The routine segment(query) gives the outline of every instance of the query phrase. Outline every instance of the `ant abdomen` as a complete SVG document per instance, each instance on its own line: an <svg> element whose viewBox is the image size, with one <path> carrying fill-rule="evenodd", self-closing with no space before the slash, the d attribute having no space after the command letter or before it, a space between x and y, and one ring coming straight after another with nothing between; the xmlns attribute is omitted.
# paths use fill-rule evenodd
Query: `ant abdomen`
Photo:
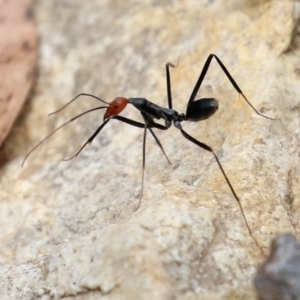
<svg viewBox="0 0 300 300"><path fill-rule="evenodd" d="M217 111L218 107L218 102L216 99L212 98L204 98L192 102L190 103L189 104L187 108L186 117L188 121L198 122L199 121L208 119L211 116Z"/></svg>

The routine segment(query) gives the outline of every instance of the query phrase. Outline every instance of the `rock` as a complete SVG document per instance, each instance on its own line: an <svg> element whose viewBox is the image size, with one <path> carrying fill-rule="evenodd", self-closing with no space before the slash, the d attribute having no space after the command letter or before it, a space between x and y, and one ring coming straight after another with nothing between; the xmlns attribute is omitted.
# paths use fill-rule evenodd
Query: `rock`
<svg viewBox="0 0 300 300"><path fill-rule="evenodd" d="M283 234L273 239L269 256L259 268L255 277L254 282L259 298L263 300L290 299L300 299L300 245L296 240L294 236L290 234Z"/></svg>
<svg viewBox="0 0 300 300"><path fill-rule="evenodd" d="M208 55L213 52L218 55L243 92L259 112L279 120L269 120L257 115L238 94L214 60L197 96L206 98L215 97L219 102L219 109L209 120L198 123L183 122L182 126L189 134L213 148L238 196L253 234L266 255L270 241L278 234L289 231L299 236L299 69L297 27L299 16L292 0L282 1L227 1L225 6L222 1L147 2L73 1L38 1L36 14L40 35L40 75L33 97L28 102L16 126L0 153L1 169L0 209L1 247L0 296L5 299L137 299L256 299L252 283L256 267L264 257L247 230L238 205L212 155L186 140L176 128L165 131L155 131L172 163L170 167L152 137L148 133L144 194L140 209L133 212L139 198L141 180L143 131L115 120L108 123L96 139L77 158L65 163L60 160L73 155L101 124L104 112L94 112L73 122L55 134L28 158L24 167L19 168L26 153L52 130L70 118L102 103L86 97L77 100L62 111L48 118L47 114L58 109L80 92L91 93L109 102L116 97L144 97L161 106L167 106L165 71L165 63L169 61L176 64L180 56L179 65L171 71L173 106L180 113L186 111L186 105ZM141 122L141 116L132 106L121 115Z"/></svg>

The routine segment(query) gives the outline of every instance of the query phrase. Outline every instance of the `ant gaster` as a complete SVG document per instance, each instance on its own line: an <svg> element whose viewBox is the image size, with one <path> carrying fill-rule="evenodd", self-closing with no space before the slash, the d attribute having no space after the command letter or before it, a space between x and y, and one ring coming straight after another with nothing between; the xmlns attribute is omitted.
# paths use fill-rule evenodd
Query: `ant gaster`
<svg viewBox="0 0 300 300"><path fill-rule="evenodd" d="M267 119L274 120L274 119L259 113L246 97L226 68L219 58L214 54L210 54L207 59L190 97L187 106L186 113L179 113L173 109L172 101L170 71L170 67L176 67L170 63L166 63L166 78L167 86L168 108L161 107L144 98L132 98L118 97L109 103L100 98L90 94L82 93L78 95L60 109L50 114L57 113L81 96L87 96L92 97L108 105L101 106L91 109L80 114L71 119L53 131L32 149L25 157L23 161L22 167L29 155L47 139L64 126L78 118L90 112L97 110L107 108L104 117L103 122L93 134L73 156L65 160L70 160L77 156L88 144L92 143L93 140L110 120L115 119L139 128L144 128L143 143L143 158L142 179L141 190L138 204L135 209L136 210L140 207L143 191L145 163L146 135L148 129L151 133L167 160L171 164L165 152L163 147L152 129L167 130L173 123L176 128L180 130L181 134L188 140L207 151L211 152L215 159L232 193L238 204L249 233L262 253L262 249L256 239L253 235L242 207L241 202L227 176L217 156L211 147L202 142L197 140L184 131L181 124L184 121L189 121L196 122L205 120L215 113L218 108L218 101L213 98L204 98L196 100L195 99L212 60L214 57L235 89L244 99L253 110L259 115ZM119 115L125 108L129 103L139 110L144 120L144 124ZM155 119L163 119L165 124L163 125L155 122Z"/></svg>

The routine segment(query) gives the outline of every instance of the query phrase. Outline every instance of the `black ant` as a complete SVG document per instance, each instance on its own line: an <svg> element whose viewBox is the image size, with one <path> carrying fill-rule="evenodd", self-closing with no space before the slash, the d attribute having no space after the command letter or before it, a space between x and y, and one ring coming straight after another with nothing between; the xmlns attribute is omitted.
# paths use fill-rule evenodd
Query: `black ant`
<svg viewBox="0 0 300 300"><path fill-rule="evenodd" d="M171 91L170 68L176 66L168 62L166 65L166 80L167 86L168 108L161 107L144 98L130 98L118 97L109 103L100 98L90 94L81 93L74 98L60 109L50 114L51 115L60 111L81 96L87 96L92 97L108 105L102 106L91 109L80 114L71 119L53 131L34 147L25 157L22 163L22 167L29 155L47 139L60 129L69 123L82 116L93 111L106 108L102 124L72 157L63 160L67 162L75 157L84 149L86 145L91 144L94 139L111 119L115 119L139 128L144 128L143 143L143 153L142 176L141 190L139 200L135 210L139 209L143 193L145 162L146 136L147 130L149 130L169 163L171 163L166 154L163 147L152 129L167 130L173 123L176 128L179 129L183 136L190 141L203 149L212 153L232 193L238 204L249 233L263 254L262 249L253 235L247 220L239 198L236 193L225 172L217 156L211 147L202 142L197 140L184 131L180 122L187 121L197 122L207 119L215 113L218 108L218 101L213 98L203 98L195 101L195 99L213 58L217 59L216 60L235 89L244 99L253 110L259 115L267 119L276 120L258 112L252 104L251 104L221 61L215 54L210 54L205 63L188 102L186 113L179 113L173 109ZM125 108L127 104L131 104L140 111L145 123L141 123L124 117L119 115ZM165 126L155 122L155 119L164 119Z"/></svg>

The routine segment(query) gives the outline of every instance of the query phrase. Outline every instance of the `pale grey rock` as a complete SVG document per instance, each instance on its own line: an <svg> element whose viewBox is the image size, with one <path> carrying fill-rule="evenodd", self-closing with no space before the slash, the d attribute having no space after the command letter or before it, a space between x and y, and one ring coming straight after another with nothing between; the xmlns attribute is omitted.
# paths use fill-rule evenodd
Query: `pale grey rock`
<svg viewBox="0 0 300 300"><path fill-rule="evenodd" d="M4 299L151 299L256 299L252 282L256 266L264 259L246 228L237 204L212 156L184 139L176 128L157 133L172 163L170 167L153 140L148 134L144 195L140 210L133 212L140 190L142 157L142 130L115 121L110 122L97 138L74 160L65 163L59 160L73 155L102 122L103 114L96 112L71 123L55 135L29 158L21 170L20 165L26 153L50 131L75 115L99 104L96 100L82 98L58 114L48 118L47 114L59 108L79 92L90 92L108 101L118 96L144 97L160 105L166 106L165 63L180 60L179 66L172 71L173 106L180 112L185 112L187 102L209 52L219 56L252 104L266 115L280 119L273 121L257 116L236 92L214 61L198 97L214 97L219 100L219 110L211 119L200 123L183 123L184 129L193 136L213 147L239 196L253 234L265 252L274 236L283 232L292 232L299 237L299 140L300 83L299 44L297 33L299 18L297 1L234 1L199 1L189 0L177 2L71 1L38 1L36 13L40 35L40 76L34 93L0 155L0 206L1 248L0 295ZM130 106L122 115L141 121L139 113Z"/></svg>
<svg viewBox="0 0 300 300"><path fill-rule="evenodd" d="M272 242L269 256L267 258L259 268L255 277L254 283L259 299L264 300L295 300L300 299L300 245L292 234L282 234L274 239Z"/></svg>

